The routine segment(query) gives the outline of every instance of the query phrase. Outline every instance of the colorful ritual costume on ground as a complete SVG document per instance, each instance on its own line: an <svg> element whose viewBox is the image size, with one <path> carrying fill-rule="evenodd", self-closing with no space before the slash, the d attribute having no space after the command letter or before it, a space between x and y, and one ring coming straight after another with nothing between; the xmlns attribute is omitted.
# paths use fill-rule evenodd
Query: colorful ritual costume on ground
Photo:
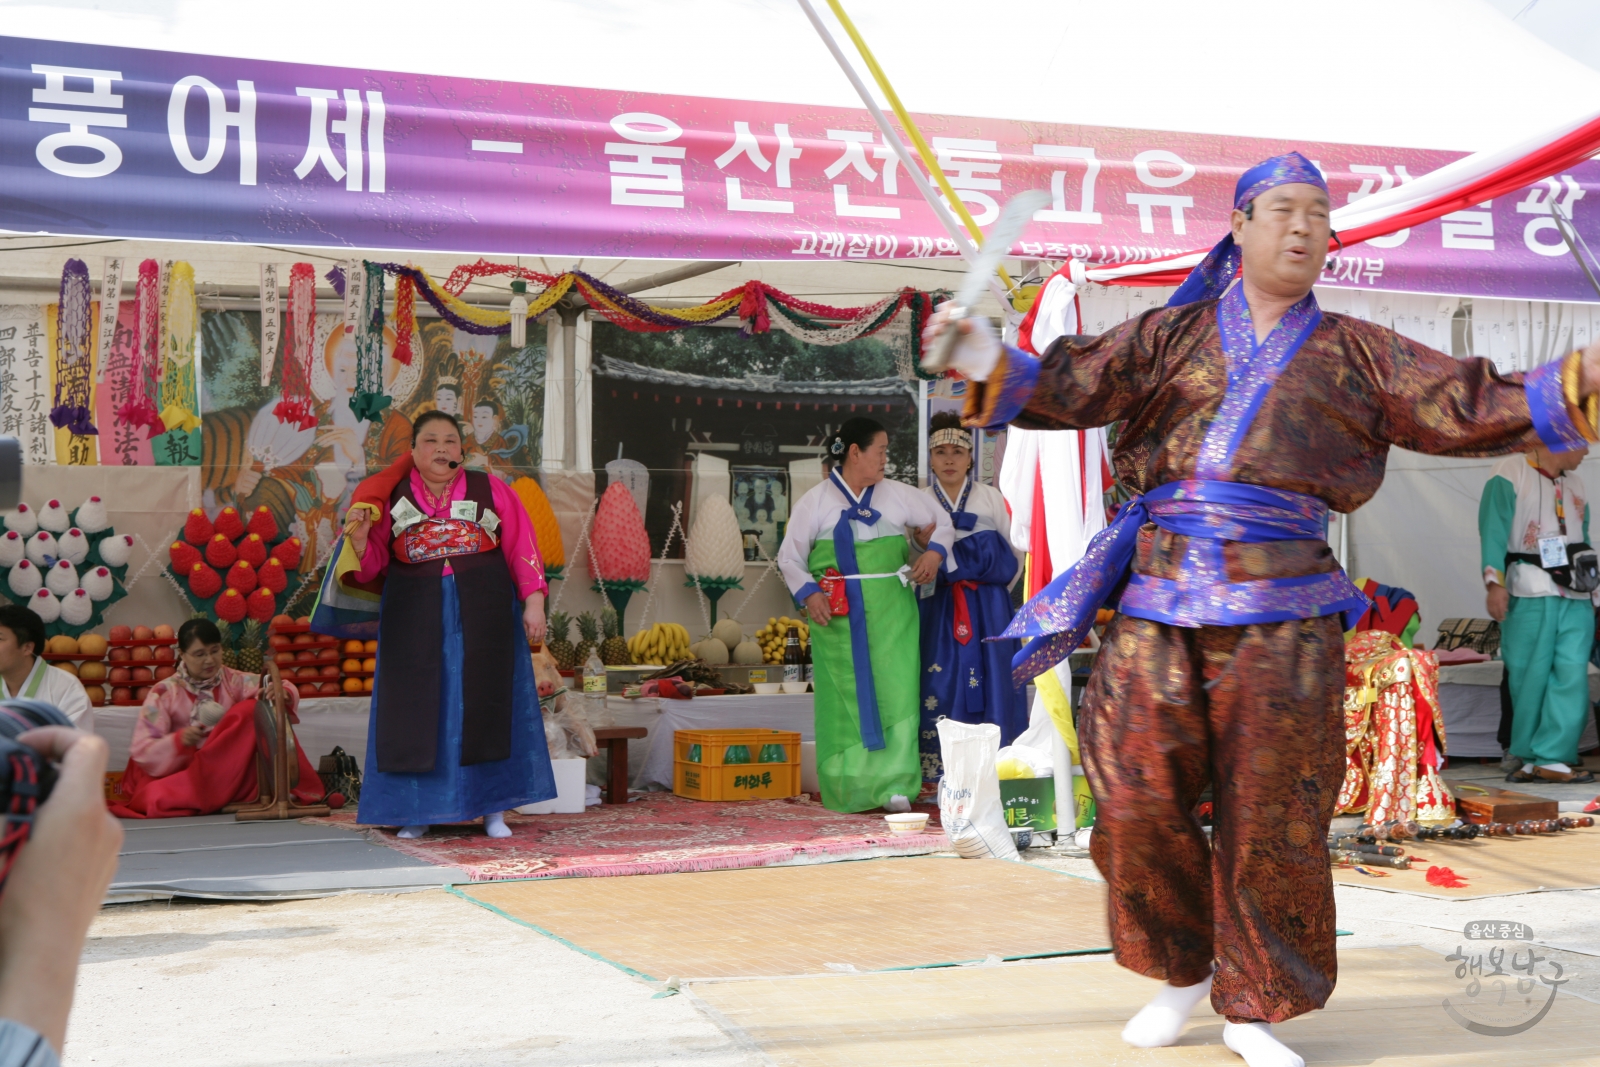
<svg viewBox="0 0 1600 1067"><path fill-rule="evenodd" d="M128 800L107 805L114 815L124 818L157 818L215 814L228 804L250 802L257 797L259 676L224 667L208 684L192 680L182 670L152 686L136 719L121 788ZM299 774L290 791L299 803L315 803L325 792L314 768L296 738L295 747ZM196 706L208 700L228 709L197 748L184 743L182 732L193 722ZM291 723L297 722L298 693L292 684L283 683Z"/></svg>
<svg viewBox="0 0 1600 1067"><path fill-rule="evenodd" d="M951 568L940 569L933 594L918 599L921 622L921 717L919 739L923 781L936 782L943 774L936 721L946 716L964 723L994 723L1001 728L1001 746L1008 745L1029 725L1024 690L1011 679L1010 662L1018 647L1016 640L992 641L1009 625L1013 613L1010 588L1019 567L1009 540L1009 521L1004 498L996 488L969 480L963 492L949 500L936 480L924 490L950 516L955 540Z"/></svg>
<svg viewBox="0 0 1600 1067"><path fill-rule="evenodd" d="M1507 456L1494 466L1480 502L1479 520L1484 582L1507 587L1511 602L1501 626L1501 651L1511 695L1512 723L1508 753L1536 764L1577 762L1579 738L1590 709L1587 670L1595 629L1592 595L1562 588L1539 563L1542 542L1565 553L1564 545L1589 544L1589 505L1581 475L1575 470L1550 479L1526 456Z"/></svg>
<svg viewBox="0 0 1600 1067"><path fill-rule="evenodd" d="M1192 985L1216 962L1212 1004L1233 1021L1281 1021L1324 1005L1335 981L1334 898L1325 841L1344 767L1342 632L1368 605L1339 568L1325 540L1328 507L1347 513L1369 500L1381 483L1390 445L1442 455L1494 455L1544 442L1559 451L1580 445L1576 355L1528 374L1526 383L1501 376L1486 359L1455 360L1377 326L1321 310L1308 293L1259 344L1241 287L1230 286L1238 259L1230 238L1217 247L1165 309L1150 311L1081 346L1058 340L1038 359L1011 348L969 387L966 421L974 426L1072 430L1123 422L1113 458L1120 483L1138 495L1091 544L1084 558L1021 609L1008 633L1032 639L1013 663L1017 677L1034 677L1078 647L1098 608L1119 592L1118 611L1090 678L1080 721L1085 767L1098 805L1092 852L1109 885L1110 926L1119 963L1149 976ZM1235 194L1239 208L1274 184L1323 184L1310 162L1292 153L1246 171ZM1209 847L1192 810L1207 784L1214 789L1216 830Z"/></svg>
<svg viewBox="0 0 1600 1067"><path fill-rule="evenodd" d="M800 498L793 507L777 561L792 595L801 605L831 570L844 578L849 612L811 630L817 764L822 803L834 811L853 812L879 808L897 794L915 800L922 780L918 750L919 623L915 592L902 578L911 551L908 530L934 524L930 547L949 564L953 539L949 516L918 489L890 479L876 483L857 498L836 472Z"/></svg>
<svg viewBox="0 0 1600 1067"><path fill-rule="evenodd" d="M556 792L521 615L521 601L547 588L530 521L518 498L504 483L482 472L461 471L440 499L433 498L407 458L395 466L408 472L394 482L387 508L373 526L356 580L364 583L383 576L378 665L358 818L365 824L402 826L463 821L554 797Z"/></svg>
<svg viewBox="0 0 1600 1067"><path fill-rule="evenodd" d="M1368 823L1415 820L1432 824L1453 822L1456 816L1454 800L1440 777L1445 747L1445 730L1438 697L1438 664L1435 652L1408 647L1403 638L1386 629L1370 629L1347 636L1345 647L1345 687L1343 700L1346 762L1335 813L1363 814Z"/></svg>

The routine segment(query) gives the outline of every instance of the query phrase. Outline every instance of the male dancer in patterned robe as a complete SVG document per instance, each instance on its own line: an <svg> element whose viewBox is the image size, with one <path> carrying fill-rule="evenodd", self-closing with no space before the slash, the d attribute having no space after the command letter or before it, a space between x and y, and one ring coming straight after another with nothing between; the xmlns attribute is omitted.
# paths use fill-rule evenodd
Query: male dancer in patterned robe
<svg viewBox="0 0 1600 1067"><path fill-rule="evenodd" d="M1318 310L1312 291L1330 243L1329 200L1323 178L1304 157L1294 152L1251 168L1238 182L1231 230L1163 309L1148 312L1083 345L1058 340L1038 359L999 343L983 321L965 318L953 365L971 380L966 417L969 426L1083 429L1123 422L1114 457L1119 481L1141 495L1091 545L1083 560L1022 609L1007 636L1034 637L1015 662L1018 676L1036 676L1078 646L1097 609L1126 581L1089 682L1079 728L1098 813L1091 853L1109 884L1109 920L1118 962L1166 984L1123 1032L1128 1043L1148 1047L1175 1043L1190 1010L1206 993L1227 1022L1223 1040L1252 1067L1301 1067L1303 1060L1274 1036L1270 1025L1323 1006L1336 979L1334 900L1325 838L1344 768L1342 612L1366 606L1324 542L1327 509L1350 513L1371 498L1382 481L1390 445L1442 456L1489 456L1543 444L1555 452L1576 448L1595 433L1580 404L1600 386L1600 346L1510 379L1483 359L1455 360L1373 324ZM1215 791L1214 833L1209 846L1193 811L1207 784ZM928 343L950 325L939 313L924 334Z"/></svg>

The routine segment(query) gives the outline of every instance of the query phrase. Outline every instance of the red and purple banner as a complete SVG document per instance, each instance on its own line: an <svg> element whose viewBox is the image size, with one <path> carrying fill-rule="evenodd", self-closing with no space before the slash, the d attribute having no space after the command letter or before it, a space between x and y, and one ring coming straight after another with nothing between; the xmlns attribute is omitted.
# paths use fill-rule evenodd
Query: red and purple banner
<svg viewBox="0 0 1600 1067"><path fill-rule="evenodd" d="M0 228L25 232L483 254L795 261L953 256L956 251L864 110L656 95L326 67L0 37ZM981 225L994 218L1000 203L1023 188L1049 189L1054 200L1013 249L1018 255L1111 264L1210 246L1225 230L1235 178L1245 167L1291 147L1325 170L1336 207L1411 180L1457 158L1457 153L940 116L917 117L951 183ZM1597 297L1564 246L1549 205L1559 204L1596 246L1600 236L1584 198L1600 167L1589 160L1532 187L1359 246L1329 261L1325 283L1350 287L1533 299L1594 301Z"/></svg>

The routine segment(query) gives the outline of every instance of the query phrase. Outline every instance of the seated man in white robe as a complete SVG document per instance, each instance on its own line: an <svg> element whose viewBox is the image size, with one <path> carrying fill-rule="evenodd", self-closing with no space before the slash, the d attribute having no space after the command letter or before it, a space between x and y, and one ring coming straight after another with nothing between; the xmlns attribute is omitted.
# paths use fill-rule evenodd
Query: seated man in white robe
<svg viewBox="0 0 1600 1067"><path fill-rule="evenodd" d="M94 732L94 713L87 693L77 677L44 661L41 654L46 642L45 625L41 618L25 606L0 605L0 690L5 698L23 698L43 701L59 708L79 730Z"/></svg>

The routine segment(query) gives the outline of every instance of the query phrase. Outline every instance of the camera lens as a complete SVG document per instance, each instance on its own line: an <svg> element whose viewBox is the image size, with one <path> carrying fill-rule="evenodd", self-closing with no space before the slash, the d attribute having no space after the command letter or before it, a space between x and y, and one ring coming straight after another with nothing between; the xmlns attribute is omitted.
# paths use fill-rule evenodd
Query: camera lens
<svg viewBox="0 0 1600 1067"><path fill-rule="evenodd" d="M36 700L18 698L14 699L0 700L0 737L13 739L30 730L47 726L59 726L72 727L72 721L54 705Z"/></svg>

